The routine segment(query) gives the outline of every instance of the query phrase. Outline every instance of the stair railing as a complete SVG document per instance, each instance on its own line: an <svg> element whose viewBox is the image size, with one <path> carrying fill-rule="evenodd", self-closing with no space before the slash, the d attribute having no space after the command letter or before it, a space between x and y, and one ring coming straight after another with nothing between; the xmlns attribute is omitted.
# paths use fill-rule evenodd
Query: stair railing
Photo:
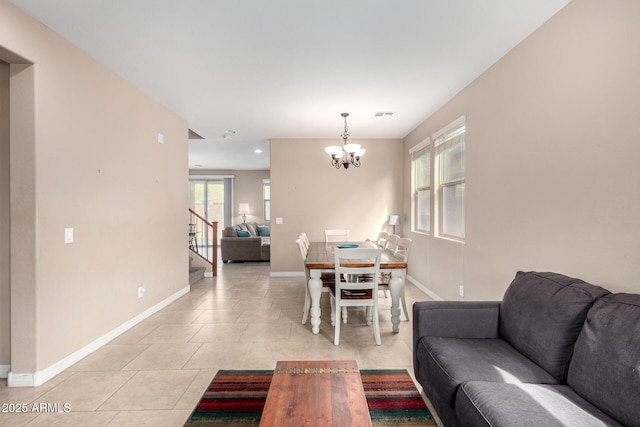
<svg viewBox="0 0 640 427"><path fill-rule="evenodd" d="M189 209L189 225L188 232L189 238L188 243L190 251L211 264L213 277L217 275L218 241L218 222L210 222L191 209Z"/></svg>

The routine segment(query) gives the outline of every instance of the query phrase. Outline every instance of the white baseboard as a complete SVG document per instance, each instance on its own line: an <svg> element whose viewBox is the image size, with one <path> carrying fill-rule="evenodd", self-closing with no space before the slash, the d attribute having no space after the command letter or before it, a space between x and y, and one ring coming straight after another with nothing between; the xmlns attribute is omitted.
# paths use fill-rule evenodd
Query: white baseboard
<svg viewBox="0 0 640 427"><path fill-rule="evenodd" d="M270 272L270 277L304 277L305 275L304 271L297 271L293 272Z"/></svg>
<svg viewBox="0 0 640 427"><path fill-rule="evenodd" d="M103 346L112 340L155 313L164 308L176 300L190 291L190 286L186 286L172 295L109 332L66 357L43 370L32 373L17 373L9 371L7 377L7 385L10 387L32 387L39 386ZM2 371L0 365L0 374Z"/></svg>
<svg viewBox="0 0 640 427"><path fill-rule="evenodd" d="M7 378L10 370L10 365L0 365L0 378Z"/></svg>
<svg viewBox="0 0 640 427"><path fill-rule="evenodd" d="M407 274L406 279L412 283L419 289L432 299L436 301L442 301L443 299L438 295L409 275L408 276Z"/></svg>

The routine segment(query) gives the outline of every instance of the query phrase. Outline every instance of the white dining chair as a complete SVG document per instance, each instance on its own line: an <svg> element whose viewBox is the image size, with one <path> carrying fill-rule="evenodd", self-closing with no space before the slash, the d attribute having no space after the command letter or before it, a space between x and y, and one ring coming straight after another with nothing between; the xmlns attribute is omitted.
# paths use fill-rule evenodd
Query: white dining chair
<svg viewBox="0 0 640 427"><path fill-rule="evenodd" d="M394 255L406 262L408 261L409 254L412 244L412 240L408 238L400 238L397 243ZM387 271L383 271L380 275L379 289L385 292L389 290L390 273ZM405 293L403 285L400 297L404 314L407 321L409 321L409 316L406 303ZM401 279L404 285L406 285L406 269L404 269Z"/></svg>
<svg viewBox="0 0 640 427"><path fill-rule="evenodd" d="M347 323L346 307L367 307L367 325L373 324L375 343L381 345L378 308L378 285L380 265L380 260L382 249L376 248L354 248L334 250L335 266L335 283L330 287L331 297L331 322L334 327L334 345L339 345L340 329L341 323ZM349 267L344 266L346 260L365 266ZM340 278L348 278L343 283ZM367 266L370 262L374 265ZM342 322L340 318L342 313Z"/></svg>
<svg viewBox="0 0 640 427"><path fill-rule="evenodd" d="M385 250L388 250L392 252L395 252L400 236L393 234L391 234L387 236L387 238L386 243L384 247Z"/></svg>
<svg viewBox="0 0 640 427"><path fill-rule="evenodd" d="M349 239L349 229L325 229L325 242L347 242Z"/></svg>
<svg viewBox="0 0 640 427"><path fill-rule="evenodd" d="M310 241L305 232L302 232L300 235L301 240L302 240L306 247L307 250L307 252L310 246Z"/></svg>
<svg viewBox="0 0 640 427"><path fill-rule="evenodd" d="M376 245L380 248L385 248L389 234L388 232L382 231L381 231L378 236L378 237L376 241Z"/></svg>

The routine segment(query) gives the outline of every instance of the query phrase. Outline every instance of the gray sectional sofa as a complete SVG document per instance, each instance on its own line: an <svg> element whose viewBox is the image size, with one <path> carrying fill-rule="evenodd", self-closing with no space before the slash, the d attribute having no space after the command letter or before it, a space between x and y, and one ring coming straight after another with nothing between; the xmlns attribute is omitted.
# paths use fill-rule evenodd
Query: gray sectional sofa
<svg viewBox="0 0 640 427"><path fill-rule="evenodd" d="M230 261L270 261L270 228L266 225L259 225L255 223L242 223L223 229L220 242L221 256L223 263Z"/></svg>
<svg viewBox="0 0 640 427"><path fill-rule="evenodd" d="M415 302L413 309L414 372L445 426L640 426L640 294L612 294L603 288L556 273L518 272L501 302L469 302L433 301Z"/></svg>

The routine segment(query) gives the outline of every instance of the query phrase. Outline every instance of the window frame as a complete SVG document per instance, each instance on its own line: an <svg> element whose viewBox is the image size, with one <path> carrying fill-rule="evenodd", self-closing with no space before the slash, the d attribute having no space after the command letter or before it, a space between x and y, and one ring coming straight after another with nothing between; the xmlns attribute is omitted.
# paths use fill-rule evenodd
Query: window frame
<svg viewBox="0 0 640 427"><path fill-rule="evenodd" d="M465 241L466 232L465 227L466 222L465 213L466 169L465 159L466 149L466 116L462 116L432 135L435 153L434 160L434 170L436 214L436 224L435 228L437 237L463 242ZM452 188L458 188L462 188L461 202L462 202L461 212L459 212L461 224L461 234L453 234L445 232L444 228L449 216L446 210L445 201L446 191ZM447 169L445 162L446 154L457 147L461 147L462 152L461 154L462 158L461 175L453 178L446 179Z"/></svg>
<svg viewBox="0 0 640 427"><path fill-rule="evenodd" d="M432 153L433 147L431 138L429 137L410 149L411 163L411 184L412 188L411 205L411 228L412 232L431 235L432 231L432 198L433 176L433 158ZM427 215L426 228L421 228L419 222L420 214L419 210L420 206L420 193L426 191L429 197L427 202L426 211ZM418 186L417 180L418 176L417 166L426 163L418 161L424 156L427 156L428 173L421 175L428 178L428 184Z"/></svg>
<svg viewBox="0 0 640 427"><path fill-rule="evenodd" d="M263 179L263 215L264 221L270 221L270 194L271 190L270 185L270 179Z"/></svg>

